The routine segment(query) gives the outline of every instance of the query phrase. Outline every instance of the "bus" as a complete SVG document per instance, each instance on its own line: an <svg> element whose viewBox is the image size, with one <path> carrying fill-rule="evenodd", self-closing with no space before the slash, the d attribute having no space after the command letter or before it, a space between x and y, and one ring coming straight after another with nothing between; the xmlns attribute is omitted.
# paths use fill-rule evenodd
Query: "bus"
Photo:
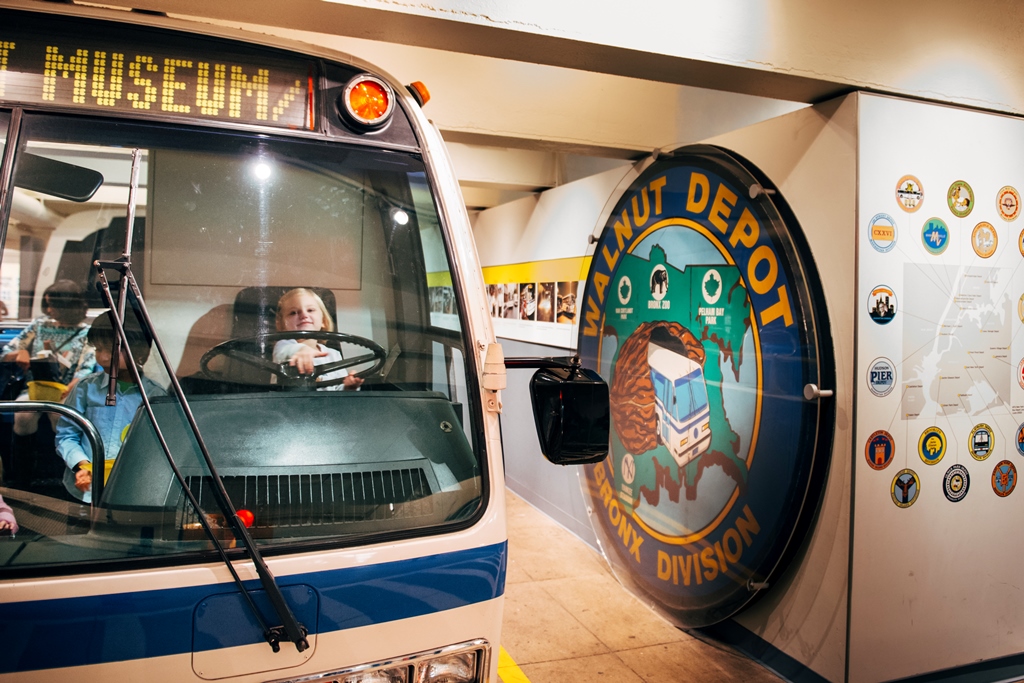
<svg viewBox="0 0 1024 683"><path fill-rule="evenodd" d="M405 87L369 64L325 49L144 13L15 0L0 7L0 294L4 330L0 447L4 467L0 532L0 680L299 681L438 683L496 681L507 557L503 475L499 425L506 362L492 332L485 289L461 195L439 133L421 112L429 93L420 83ZM545 456L556 463L595 462L608 452L607 390L596 375L570 362L520 360L520 367L537 367L536 417ZM572 398L576 380L586 385L584 398Z"/></svg>
<svg viewBox="0 0 1024 683"><path fill-rule="evenodd" d="M683 345L666 334L663 340L653 339L649 342L647 357L655 400L655 411L658 441L664 445L678 465L682 467L708 450L711 441L710 414L707 389L701 365L686 355Z"/></svg>

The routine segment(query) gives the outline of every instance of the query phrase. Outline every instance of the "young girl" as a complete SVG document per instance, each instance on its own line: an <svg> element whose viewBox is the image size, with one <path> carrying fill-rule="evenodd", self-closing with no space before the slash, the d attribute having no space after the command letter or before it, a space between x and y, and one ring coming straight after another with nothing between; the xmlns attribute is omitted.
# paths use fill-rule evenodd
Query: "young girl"
<svg viewBox="0 0 1024 683"><path fill-rule="evenodd" d="M313 291L303 288L296 288L285 293L277 304L276 326L277 331L334 331L334 321L320 297ZM286 362L297 369L300 374L311 374L315 366L342 360L341 352L327 347L313 339L282 339L274 345L273 362L282 363ZM363 383L363 379L349 374L344 368L319 377L317 381L325 381L344 377L343 384L323 388L325 390L356 389Z"/></svg>

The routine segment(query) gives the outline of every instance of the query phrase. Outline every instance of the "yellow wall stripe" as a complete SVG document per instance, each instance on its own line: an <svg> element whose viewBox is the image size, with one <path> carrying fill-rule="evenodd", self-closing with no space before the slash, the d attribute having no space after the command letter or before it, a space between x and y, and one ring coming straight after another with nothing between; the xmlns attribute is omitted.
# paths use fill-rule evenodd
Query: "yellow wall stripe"
<svg viewBox="0 0 1024 683"><path fill-rule="evenodd" d="M591 257L577 257L486 267L482 269L486 284L573 281L585 279L590 267Z"/></svg>
<svg viewBox="0 0 1024 683"><path fill-rule="evenodd" d="M499 647L498 676L502 683L530 683L530 681L515 662L509 655L503 646Z"/></svg>

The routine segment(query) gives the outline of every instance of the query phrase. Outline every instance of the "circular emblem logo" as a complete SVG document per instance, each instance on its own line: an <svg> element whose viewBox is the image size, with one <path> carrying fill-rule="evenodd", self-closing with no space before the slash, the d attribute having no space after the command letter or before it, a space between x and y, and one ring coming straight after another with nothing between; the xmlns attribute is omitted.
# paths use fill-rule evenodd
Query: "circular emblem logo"
<svg viewBox="0 0 1024 683"><path fill-rule="evenodd" d="M1004 186L997 194L997 208L1001 218L1005 221L1013 221L1019 216L1021 209L1021 198L1017 190L1011 186Z"/></svg>
<svg viewBox="0 0 1024 683"><path fill-rule="evenodd" d="M1015 444L1018 454L1024 455L1024 422L1018 428L1016 433Z"/></svg>
<svg viewBox="0 0 1024 683"><path fill-rule="evenodd" d="M977 224L972 233L972 247L977 255L982 258L989 258L995 253L998 243L998 236L994 227L989 222L981 222Z"/></svg>
<svg viewBox="0 0 1024 683"><path fill-rule="evenodd" d="M911 506L916 500L918 496L920 488L920 481L917 474L912 469L904 469L896 474L891 485L891 496L894 503L901 508L906 508Z"/></svg>
<svg viewBox="0 0 1024 683"><path fill-rule="evenodd" d="M869 231L869 240L873 248L878 251L884 253L888 252L893 249L896 243L897 235L897 231L894 219L887 214L881 213L876 215L870 220Z"/></svg>
<svg viewBox="0 0 1024 683"><path fill-rule="evenodd" d="M867 379L870 391L875 395L881 397L888 395L894 389L896 378L896 371L892 362L888 358L881 357L874 360L869 367Z"/></svg>
<svg viewBox="0 0 1024 683"><path fill-rule="evenodd" d="M988 458L992 451L994 444L994 434L990 426L984 423L979 423L971 430L969 438L969 446L972 456L975 460L982 461Z"/></svg>
<svg viewBox="0 0 1024 683"><path fill-rule="evenodd" d="M1017 375L1019 385L1024 389L1024 358L1018 363L1018 377Z"/></svg>
<svg viewBox="0 0 1024 683"><path fill-rule="evenodd" d="M791 502L816 500L822 493L809 485L828 460L817 453L831 437L835 409L822 404L827 417L794 400L808 383L829 387L833 370L792 357L792 349L801 349L809 360L822 343L814 326L813 264L801 263L796 222L762 194L751 199L749 188L758 181L725 151L696 145L660 159L645 169L619 199L598 241L582 299L589 303L579 326L578 347L582 363L608 381L611 424L608 458L583 470L595 531L612 565L678 625L693 627L714 623L741 609L755 596L745 587L749 578L771 576L816 505ZM610 289L625 276L633 283L649 283L652 295L622 314Z"/></svg>
<svg viewBox="0 0 1024 683"><path fill-rule="evenodd" d="M635 478L636 471L635 460L632 455L627 453L625 457L622 459L621 466L621 472L624 483L628 484L632 484Z"/></svg>
<svg viewBox="0 0 1024 683"><path fill-rule="evenodd" d="M950 187L947 193L947 203L950 210L956 217L963 218L970 214L973 209L974 203L974 194L969 184L961 180L956 180Z"/></svg>
<svg viewBox="0 0 1024 683"><path fill-rule="evenodd" d="M617 289L617 294L620 304L625 305L629 302L632 292L631 282L628 276L621 276Z"/></svg>
<svg viewBox="0 0 1024 683"><path fill-rule="evenodd" d="M716 269L709 269L704 275L701 285L701 290L705 303L712 305L717 303L721 295L722 289L721 285L722 281L721 276Z"/></svg>
<svg viewBox="0 0 1024 683"><path fill-rule="evenodd" d="M895 453L895 443L891 434L884 430L878 430L871 435L866 444L865 451L865 455L868 465L875 470L883 470L891 463Z"/></svg>
<svg viewBox="0 0 1024 683"><path fill-rule="evenodd" d="M924 430L919 439L919 446L918 451L921 458L924 463L930 465L934 465L941 461L946 451L946 439L942 430L935 425Z"/></svg>
<svg viewBox="0 0 1024 683"><path fill-rule="evenodd" d="M1018 302L1018 315L1022 323L1024 323L1024 295L1023 293Z"/></svg>
<svg viewBox="0 0 1024 683"><path fill-rule="evenodd" d="M1017 479L1017 470L1013 463L1008 460L1003 460L996 465L992 474L992 487L997 496L1005 497L1011 494L1015 487Z"/></svg>
<svg viewBox="0 0 1024 683"><path fill-rule="evenodd" d="M898 203L902 209L908 212L913 212L918 210L924 198L923 188L919 180L914 175L905 175L899 181L896 188L896 198Z"/></svg>
<svg viewBox="0 0 1024 683"><path fill-rule="evenodd" d="M897 312L897 299L893 290L889 287L885 285L880 285L872 289L867 302L868 312L872 320L876 323L883 325L888 324L895 316Z"/></svg>
<svg viewBox="0 0 1024 683"><path fill-rule="evenodd" d="M948 469L943 478L943 487L946 498L952 502L958 502L964 499L968 492L970 481L969 474L966 468L959 464L955 464Z"/></svg>
<svg viewBox="0 0 1024 683"><path fill-rule="evenodd" d="M668 272L664 265L658 264L651 270L650 281L650 289L652 298L659 302L664 300L668 290Z"/></svg>
<svg viewBox="0 0 1024 683"><path fill-rule="evenodd" d="M937 255L943 253L949 244L950 235L948 227L942 219L934 217L927 220L922 227L922 239L924 247L930 254Z"/></svg>

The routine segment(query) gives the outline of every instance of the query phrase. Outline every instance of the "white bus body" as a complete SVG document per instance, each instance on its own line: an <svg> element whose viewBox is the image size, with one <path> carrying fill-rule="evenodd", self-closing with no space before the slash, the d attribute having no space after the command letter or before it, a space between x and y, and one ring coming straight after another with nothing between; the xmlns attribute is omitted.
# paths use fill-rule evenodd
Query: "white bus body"
<svg viewBox="0 0 1024 683"><path fill-rule="evenodd" d="M485 372L484 355L494 342L485 288L461 194L442 140L411 91L368 64L321 48L145 14L16 0L0 7L0 223L6 237L0 275L12 297L5 320L17 327L54 324L54 300L43 291L63 280L77 283L88 300L85 325L104 312L93 261L116 261L128 236L129 197L134 197L132 269L145 303L129 298L127 318L145 307L172 366L164 371L155 347L142 371L169 395L148 397L183 479L175 478L143 405L114 443L101 434L108 458L120 449L98 502L84 503L76 477L92 463L71 462L63 439L75 422L63 417L54 430L43 417L29 437L0 430L6 480L0 491L21 525L17 534L0 540L0 680L152 681L496 681L507 557L504 487L498 423L503 366ZM371 352L368 362L346 369L354 374L371 366L359 391L333 391L267 359L281 340L275 310L293 288L316 292L340 334L316 340L350 359ZM308 632L304 649L285 636L274 653L255 612L272 628L283 621L212 491L218 478L206 469L168 382L180 383L239 519L245 522L295 620ZM338 104L369 75L366 121ZM66 404L92 416L80 377ZM214 544L220 544L256 606L248 606ZM201 519L190 505L182 481L206 512ZM106 270L115 285L127 276Z"/></svg>
<svg viewBox="0 0 1024 683"><path fill-rule="evenodd" d="M647 357L655 396L658 436L680 467L693 460L708 450L711 441L710 420L707 391L702 368L699 364L686 356L655 343L649 343Z"/></svg>

